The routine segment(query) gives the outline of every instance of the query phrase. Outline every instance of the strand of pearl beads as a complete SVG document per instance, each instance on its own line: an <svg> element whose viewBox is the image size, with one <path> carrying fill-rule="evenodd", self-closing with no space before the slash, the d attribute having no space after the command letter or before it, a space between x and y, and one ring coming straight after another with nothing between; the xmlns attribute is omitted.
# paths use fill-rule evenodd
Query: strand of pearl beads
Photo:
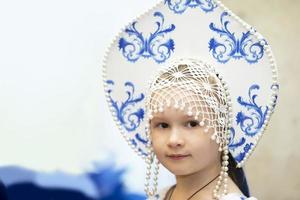
<svg viewBox="0 0 300 200"><path fill-rule="evenodd" d="M220 175L218 179L217 183L214 190L213 191L213 198L218 200L219 199L223 196L225 196L228 192L228 163L229 165L228 158L229 160L228 152L229 154L228 147L228 141L226 141L226 144L224 148L223 147L222 165ZM218 194L221 188L222 184L223 182L223 192L220 196L220 194Z"/></svg>
<svg viewBox="0 0 300 200"><path fill-rule="evenodd" d="M145 187L144 191L145 191L148 197L154 196L156 194L157 190L158 181L159 167L159 161L156 159L155 158L154 154L150 146L148 155L146 159L147 170L146 171L146 176ZM152 172L152 164L154 164L154 168L153 173L154 175L153 180L153 184L151 190L150 188L150 184Z"/></svg>

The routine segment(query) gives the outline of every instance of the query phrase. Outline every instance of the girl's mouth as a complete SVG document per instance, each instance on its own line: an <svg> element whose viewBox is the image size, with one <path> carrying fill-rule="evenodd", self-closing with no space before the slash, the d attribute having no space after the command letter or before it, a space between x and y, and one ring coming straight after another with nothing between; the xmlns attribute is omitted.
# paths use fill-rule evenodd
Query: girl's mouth
<svg viewBox="0 0 300 200"><path fill-rule="evenodd" d="M173 155L168 155L167 157L173 160L181 160L190 156L190 155L175 154L171 154Z"/></svg>

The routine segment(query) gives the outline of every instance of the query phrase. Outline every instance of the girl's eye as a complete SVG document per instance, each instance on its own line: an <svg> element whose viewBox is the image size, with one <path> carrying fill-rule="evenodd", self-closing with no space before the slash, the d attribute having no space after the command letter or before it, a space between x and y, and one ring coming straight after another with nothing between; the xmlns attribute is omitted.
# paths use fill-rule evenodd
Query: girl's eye
<svg viewBox="0 0 300 200"><path fill-rule="evenodd" d="M169 127L170 126L166 123L158 123L156 126L156 127L164 129Z"/></svg>
<svg viewBox="0 0 300 200"><path fill-rule="evenodd" d="M196 127L200 124L199 123L198 121L188 121L186 125L189 129L190 128Z"/></svg>

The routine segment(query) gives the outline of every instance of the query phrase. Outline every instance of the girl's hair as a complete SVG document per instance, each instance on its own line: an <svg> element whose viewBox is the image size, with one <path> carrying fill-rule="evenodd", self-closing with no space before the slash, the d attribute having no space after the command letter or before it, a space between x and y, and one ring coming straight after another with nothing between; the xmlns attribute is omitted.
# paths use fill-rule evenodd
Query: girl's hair
<svg viewBox="0 0 300 200"><path fill-rule="evenodd" d="M238 168L236 167L237 163L236 162L232 156L230 152L229 155L229 162L228 169L229 167L228 173L230 177L242 192L246 197L250 197L249 189L245 173L244 172L243 168Z"/></svg>

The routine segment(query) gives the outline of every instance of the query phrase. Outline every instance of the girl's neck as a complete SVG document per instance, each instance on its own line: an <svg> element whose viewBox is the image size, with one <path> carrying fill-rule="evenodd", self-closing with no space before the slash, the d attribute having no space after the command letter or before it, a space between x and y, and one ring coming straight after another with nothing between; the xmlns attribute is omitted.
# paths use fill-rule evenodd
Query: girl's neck
<svg viewBox="0 0 300 200"><path fill-rule="evenodd" d="M180 176L176 176L176 188L174 192L177 192L176 196L180 196L183 198L187 198L200 188L204 186L217 176L220 172L221 168L221 164L217 164L217 165L209 167L200 171L196 172L192 174ZM204 188L198 193L207 193L208 190L210 195L215 185L216 179L211 183Z"/></svg>

